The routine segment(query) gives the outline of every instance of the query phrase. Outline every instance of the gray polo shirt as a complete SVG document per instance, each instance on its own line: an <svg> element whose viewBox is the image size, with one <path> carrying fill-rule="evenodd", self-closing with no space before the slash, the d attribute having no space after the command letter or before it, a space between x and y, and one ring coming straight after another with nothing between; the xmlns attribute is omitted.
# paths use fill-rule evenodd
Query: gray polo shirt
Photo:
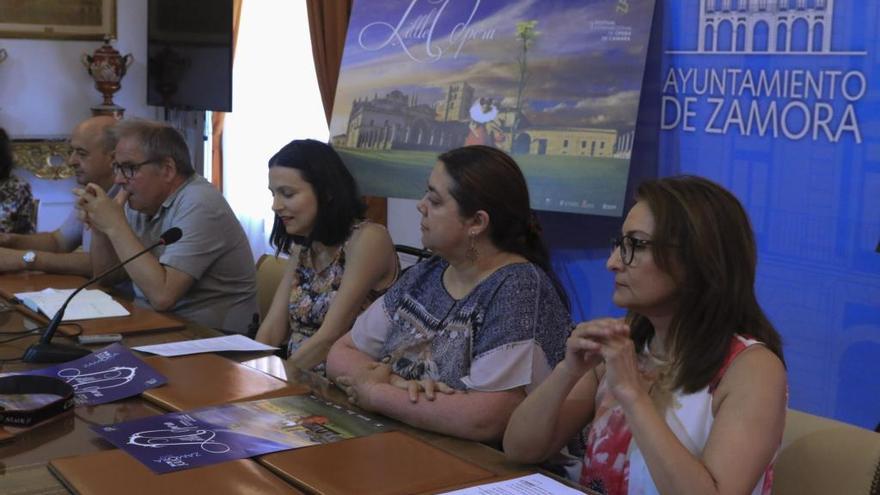
<svg viewBox="0 0 880 495"><path fill-rule="evenodd" d="M258 312L256 297L255 269L253 255L242 227L225 199L210 183L200 176L194 175L166 199L156 214L151 217L126 207L126 214L130 226L145 246L156 242L164 231L175 226L182 230L181 240L169 246L161 246L152 251L161 264L174 268L190 275L195 281L190 289L170 311L175 314L209 327L241 333L245 333L254 313ZM138 298L144 298L144 294L135 283L135 293Z"/></svg>

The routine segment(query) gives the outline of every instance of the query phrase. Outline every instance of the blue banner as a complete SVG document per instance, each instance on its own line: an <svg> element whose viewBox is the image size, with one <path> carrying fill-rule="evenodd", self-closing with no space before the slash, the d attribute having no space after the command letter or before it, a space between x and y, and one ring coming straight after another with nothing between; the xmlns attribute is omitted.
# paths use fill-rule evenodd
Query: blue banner
<svg viewBox="0 0 880 495"><path fill-rule="evenodd" d="M880 166L878 28L880 3L833 0L683 0L657 2L633 156L633 184L640 176L694 174L715 180L735 193L749 212L759 245L758 293L762 306L783 336L789 376L790 407L874 429L880 421L880 278ZM575 294L575 317L586 318L621 312L610 304L611 276L603 269L608 250L587 239L580 244L567 239L553 244L558 266ZM605 233L614 230L598 219L584 219L580 231ZM551 227L560 220L550 217L547 222Z"/></svg>

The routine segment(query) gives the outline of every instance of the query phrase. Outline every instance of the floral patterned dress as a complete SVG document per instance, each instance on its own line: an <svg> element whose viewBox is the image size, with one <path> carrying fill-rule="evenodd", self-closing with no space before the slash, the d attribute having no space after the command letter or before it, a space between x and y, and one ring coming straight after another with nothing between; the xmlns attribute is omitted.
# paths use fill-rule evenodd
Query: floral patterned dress
<svg viewBox="0 0 880 495"><path fill-rule="evenodd" d="M304 246L299 250L297 267L292 280L288 309L290 334L287 348L289 355L293 354L299 347L319 329L341 284L345 269L346 257L345 250L347 240L328 265L320 269L314 267L310 249ZM361 308L362 311L386 291L371 290ZM324 375L325 364L322 362L313 369ZM361 227L363 222L354 226L352 231Z"/></svg>
<svg viewBox="0 0 880 495"><path fill-rule="evenodd" d="M633 440L622 407L615 402L604 379L599 386L596 398L597 408L595 418L588 432L586 450L580 483L600 493L610 495L615 494L658 494L644 458L637 445ZM737 335L732 341L725 363L712 383L700 391L690 394L674 392L668 400L670 405L666 409L666 421L676 436L692 454L699 455L706 444L714 419L712 413L712 396L724 373L740 352L760 342ZM752 495L769 495L772 487L774 457L752 491ZM645 351L639 355L639 368L650 382L658 379L656 360Z"/></svg>
<svg viewBox="0 0 880 495"><path fill-rule="evenodd" d="M0 232L5 233L30 234L36 230L33 222L34 214L34 205L30 184L11 174L7 180L0 182Z"/></svg>

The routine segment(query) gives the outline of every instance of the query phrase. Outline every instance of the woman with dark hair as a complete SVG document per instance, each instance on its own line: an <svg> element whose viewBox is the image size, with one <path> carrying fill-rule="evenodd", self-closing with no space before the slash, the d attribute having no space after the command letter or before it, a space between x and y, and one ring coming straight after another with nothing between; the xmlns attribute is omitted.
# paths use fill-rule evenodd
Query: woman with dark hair
<svg viewBox="0 0 880 495"><path fill-rule="evenodd" d="M637 191L638 200L627 216L607 263L615 278L613 303L629 310L625 320L605 319L578 324L568 339L565 358L542 385L515 410L503 440L506 454L518 462L538 462L558 451L568 439L589 424L581 483L601 493L726 494L768 494L772 485L772 465L783 433L787 390L781 340L757 302L753 289L757 256L754 238L745 210L731 193L707 179L686 176L660 179L642 184Z"/></svg>
<svg viewBox="0 0 880 495"><path fill-rule="evenodd" d="M348 330L357 315L392 284L397 277L399 264L390 236L383 227L363 220L365 208L354 180L339 156L329 145L313 140L294 140L277 152L269 161L269 188L273 196L274 224L270 239L277 253L290 253L289 261L270 308L256 335L256 340L275 346L287 343L290 365L303 369L314 369L323 373L323 362L331 345Z"/></svg>
<svg viewBox="0 0 880 495"><path fill-rule="evenodd" d="M29 234L35 232L34 217L34 204L30 185L13 174L11 170L14 166L10 140L5 130L0 127L0 233Z"/></svg>
<svg viewBox="0 0 880 495"><path fill-rule="evenodd" d="M429 178L427 190L417 207L421 215L422 244L436 255L410 268L382 298L374 303L358 318L351 331L334 345L328 357L327 370L355 404L421 428L479 441L499 441L511 412L564 355L564 342L571 324L566 299L551 270L548 254L531 209L526 182L517 164L505 152L486 146L469 146L442 153Z"/></svg>

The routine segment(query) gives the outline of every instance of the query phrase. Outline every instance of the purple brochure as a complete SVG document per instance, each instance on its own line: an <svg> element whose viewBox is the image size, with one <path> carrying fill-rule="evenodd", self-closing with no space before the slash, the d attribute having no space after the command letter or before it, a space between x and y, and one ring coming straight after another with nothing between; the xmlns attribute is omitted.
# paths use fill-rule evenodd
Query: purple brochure
<svg viewBox="0 0 880 495"><path fill-rule="evenodd" d="M104 426L94 426L93 430L118 447L124 450L158 474L318 444L328 443L389 430L390 426L377 419L311 396L288 396L283 397L209 407L183 413L173 413Z"/></svg>
<svg viewBox="0 0 880 495"><path fill-rule="evenodd" d="M233 431L196 418L193 413L181 413L177 412L104 426L95 426L91 428L119 448L133 456L156 473L160 474L208 465L230 460L235 460L290 449L289 445Z"/></svg>
<svg viewBox="0 0 880 495"><path fill-rule="evenodd" d="M67 382L74 388L76 405L97 405L137 395L148 389L167 383L167 379L136 356L122 344L116 343L76 360L46 368L24 372L19 374L49 376L59 378Z"/></svg>

